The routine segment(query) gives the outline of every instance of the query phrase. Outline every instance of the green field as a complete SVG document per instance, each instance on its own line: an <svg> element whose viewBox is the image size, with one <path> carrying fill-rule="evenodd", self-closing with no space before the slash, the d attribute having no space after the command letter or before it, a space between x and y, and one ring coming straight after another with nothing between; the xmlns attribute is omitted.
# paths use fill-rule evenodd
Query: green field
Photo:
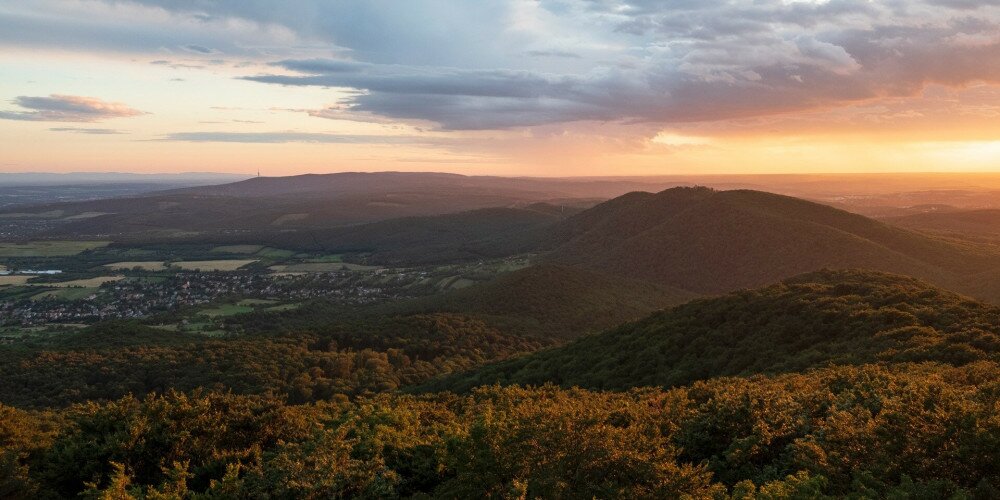
<svg viewBox="0 0 1000 500"><path fill-rule="evenodd" d="M250 305L230 304L223 304L212 308L199 311L197 314L212 317L223 317L252 312L254 308Z"/></svg>
<svg viewBox="0 0 1000 500"><path fill-rule="evenodd" d="M305 262L312 263L337 263L342 262L342 254L330 254L317 257L310 258L305 260Z"/></svg>
<svg viewBox="0 0 1000 500"><path fill-rule="evenodd" d="M298 303L290 303L288 304L283 304L271 307L265 308L264 311L273 312L278 312L292 310L299 308L302 305Z"/></svg>
<svg viewBox="0 0 1000 500"><path fill-rule="evenodd" d="M245 245L230 245L218 246L211 249L211 252L216 253L243 254L248 255L254 254L265 247L262 245L254 245L249 244Z"/></svg>
<svg viewBox="0 0 1000 500"><path fill-rule="evenodd" d="M179 268L183 270L218 271L232 271L249 264L258 261L255 259L250 260L221 260L193 261L173 262L170 266Z"/></svg>
<svg viewBox="0 0 1000 500"><path fill-rule="evenodd" d="M0 243L0 257L59 257L76 255L84 251L106 246L111 242L103 241L36 241L25 243Z"/></svg>
<svg viewBox="0 0 1000 500"><path fill-rule="evenodd" d="M105 265L103 266L115 270L129 270L137 268L146 271L158 271L165 270L166 267L163 261L124 261Z"/></svg>
<svg viewBox="0 0 1000 500"><path fill-rule="evenodd" d="M271 305L277 303L273 300L261 299L254 299L250 298L248 299L243 299L237 302L238 305L245 306L258 306Z"/></svg>
<svg viewBox="0 0 1000 500"><path fill-rule="evenodd" d="M256 256L272 259L285 259L294 256L296 252L289 250L280 249L276 248L266 247L253 254Z"/></svg>
<svg viewBox="0 0 1000 500"><path fill-rule="evenodd" d="M247 313L255 310L276 311L283 311L297 308L300 304L295 303L289 304L278 304L276 300L254 299L243 299L233 304L222 304L209 308L201 310L197 314L214 318L230 316Z"/></svg>

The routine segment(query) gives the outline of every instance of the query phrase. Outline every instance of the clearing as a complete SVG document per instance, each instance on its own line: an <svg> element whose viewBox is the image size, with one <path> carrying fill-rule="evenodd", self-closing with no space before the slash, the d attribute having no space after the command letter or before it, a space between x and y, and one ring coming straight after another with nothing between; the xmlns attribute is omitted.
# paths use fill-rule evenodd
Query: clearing
<svg viewBox="0 0 1000 500"><path fill-rule="evenodd" d="M106 246L111 242L105 241L35 241L26 243L0 243L0 257L52 257L71 256L76 255L84 251Z"/></svg>

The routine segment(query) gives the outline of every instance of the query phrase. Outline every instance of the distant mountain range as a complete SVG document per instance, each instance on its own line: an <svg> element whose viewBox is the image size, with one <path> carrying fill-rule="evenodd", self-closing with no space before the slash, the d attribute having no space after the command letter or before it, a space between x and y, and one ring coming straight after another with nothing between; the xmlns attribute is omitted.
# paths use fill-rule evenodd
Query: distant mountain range
<svg viewBox="0 0 1000 500"><path fill-rule="evenodd" d="M206 172L160 173L149 174L121 172L75 172L63 173L41 172L0 172L0 184L5 186L28 185L32 186L98 184L118 184L127 183L150 184L165 184L179 186L193 186L197 185L230 183L246 179L249 175Z"/></svg>
<svg viewBox="0 0 1000 500"><path fill-rule="evenodd" d="M708 186L720 190L763 190L808 199L853 211L881 217L918 214L931 209L958 210L964 207L984 207L1000 199L1000 178L973 175L963 179L933 174L912 174L899 176L861 175L762 175L554 178L475 176L427 172L347 172L276 177L255 177L231 182L239 177L220 174L141 175L137 174L0 174L0 181L45 183L98 182L113 183L145 182L153 188L161 182L164 189L149 193L150 188L121 191L113 198L115 191L103 190L103 196L74 195L66 197L16 198L36 203L0 209L0 220L16 214L48 218L43 237L90 237L134 241L183 236L249 233L247 239L254 239L258 232L320 230L403 217L436 215L484 208L519 207L541 202L578 209L634 191L655 192L674 187ZM176 188L185 183L198 186ZM48 200L70 200L53 204Z"/></svg>

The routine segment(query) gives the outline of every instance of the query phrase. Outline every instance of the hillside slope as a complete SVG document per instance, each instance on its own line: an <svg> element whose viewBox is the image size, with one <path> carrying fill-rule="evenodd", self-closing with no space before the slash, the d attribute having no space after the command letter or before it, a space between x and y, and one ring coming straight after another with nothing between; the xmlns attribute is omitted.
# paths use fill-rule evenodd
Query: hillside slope
<svg viewBox="0 0 1000 500"><path fill-rule="evenodd" d="M981 209L983 210L947 211L933 211L883 219L888 223L909 229L913 229L976 241L995 243L1000 242L1000 210L994 209Z"/></svg>
<svg viewBox="0 0 1000 500"><path fill-rule="evenodd" d="M1000 253L981 245L959 243L903 229L824 205L790 197L755 191L716 191L705 188L676 188L657 193L632 193L593 207L564 221L552 232L550 260L568 265L580 265L702 293L716 293L765 284L795 275L824 268L866 268L915 276L957 289L964 284L960 277L1000 268Z"/></svg>
<svg viewBox="0 0 1000 500"><path fill-rule="evenodd" d="M415 315L440 314L456 314L473 318L505 334L537 340L549 345L640 318L654 311L691 300L695 294L660 285L620 278L582 269L547 264L533 266L504 274L491 281L429 297L363 308L317 303L292 311L255 313L233 318L247 332L266 334L278 332L322 331L331 325L348 320L364 321L387 317L405 318Z"/></svg>
<svg viewBox="0 0 1000 500"><path fill-rule="evenodd" d="M260 235L262 239L276 246L315 250L330 253L368 253L373 263L392 265L415 265L452 262L480 258L500 257L535 250L545 234L543 229L576 212L574 209L562 210L555 206L539 203L520 208L506 207L481 209L442 215L400 218L339 228L278 233L265 232Z"/></svg>
<svg viewBox="0 0 1000 500"><path fill-rule="evenodd" d="M410 312L444 312L491 317L498 320L521 323L523 332L541 334L547 338L566 339L601 330L642 317L653 311L694 299L695 294L661 285L620 278L587 270L547 264L542 264L505 274L492 281L476 286L393 306L396 310Z"/></svg>
<svg viewBox="0 0 1000 500"><path fill-rule="evenodd" d="M1000 309L935 287L912 278L865 271L827 271L799 276L779 284L708 299L697 300L652 315L640 321L580 339L565 346L504 362L436 383L433 388L463 390L477 385L499 383L541 384L550 382L565 386L618 390L638 386L675 386L719 376L797 372L831 364L852 365L881 362L936 362L959 365L981 360L1000 361Z"/></svg>
<svg viewBox="0 0 1000 500"><path fill-rule="evenodd" d="M395 218L443 214L492 207L522 206L545 201L576 203L580 200L601 200L637 189L658 189L677 184L676 181L649 179L569 179L513 178L421 172L346 172L331 174L312 174L282 177L259 177L227 184L162 191L140 196L62 203L53 203L0 210L0 219L17 216L47 216L57 227L44 235L51 236L99 237L125 241L190 233L220 233L229 235L267 230L323 229Z"/></svg>

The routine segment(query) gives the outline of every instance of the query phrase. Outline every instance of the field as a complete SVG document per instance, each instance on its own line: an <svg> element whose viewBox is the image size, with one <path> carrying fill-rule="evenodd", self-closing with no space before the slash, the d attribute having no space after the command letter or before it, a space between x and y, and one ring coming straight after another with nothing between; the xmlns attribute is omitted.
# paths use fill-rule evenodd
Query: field
<svg viewBox="0 0 1000 500"><path fill-rule="evenodd" d="M274 271L283 273L294 272L329 272L346 270L349 271L363 271L380 269L378 266L369 266L357 264L337 262L313 262L309 263L302 263L271 266L270 269Z"/></svg>
<svg viewBox="0 0 1000 500"><path fill-rule="evenodd" d="M126 261L124 262L119 262L105 265L103 266L115 270L130 270L136 268L146 271L159 271L167 269L163 261Z"/></svg>
<svg viewBox="0 0 1000 500"><path fill-rule="evenodd" d="M264 248L263 245L255 245L248 244L244 245L232 245L218 246L211 249L211 252L216 253L245 254L249 255L257 252Z"/></svg>
<svg viewBox="0 0 1000 500"><path fill-rule="evenodd" d="M81 300L93 294L97 293L98 288L94 287L72 287L68 288L62 288L54 290L45 291L31 297L32 300L42 300L46 298L51 298L70 301L75 300Z"/></svg>
<svg viewBox="0 0 1000 500"><path fill-rule="evenodd" d="M25 243L0 243L0 257L59 257L76 255L84 251L106 246L111 242L103 241L36 241Z"/></svg>
<svg viewBox="0 0 1000 500"><path fill-rule="evenodd" d="M47 219L52 219L61 217L65 212L61 210L51 210L49 211L36 213L22 212L0 214L0 218L11 219L24 219L28 218Z"/></svg>
<svg viewBox="0 0 1000 500"><path fill-rule="evenodd" d="M120 280L124 278L123 276L102 276L98 277L61 282L57 282L39 283L38 286L54 287L61 288L84 287L97 287L106 282L111 282Z"/></svg>
<svg viewBox="0 0 1000 500"><path fill-rule="evenodd" d="M224 317L251 312L256 309L261 309L269 311L276 311L287 310L296 308L300 304L290 304L274 305L278 303L274 300L254 299L244 299L232 304L222 304L206 309L200 311L196 314L212 317Z"/></svg>
<svg viewBox="0 0 1000 500"><path fill-rule="evenodd" d="M184 270L217 271L233 271L252 263L257 262L256 258L249 260L219 260L197 261L175 262L170 265Z"/></svg>
<svg viewBox="0 0 1000 500"><path fill-rule="evenodd" d="M247 313L253 311L253 307L249 305L233 304L223 304L212 308L199 311L198 314L213 317L221 317L230 316Z"/></svg>
<svg viewBox="0 0 1000 500"><path fill-rule="evenodd" d="M330 254L328 255L323 255L323 256L306 259L305 262L314 263L337 263L342 262L342 254Z"/></svg>
<svg viewBox="0 0 1000 500"><path fill-rule="evenodd" d="M272 259L282 259L290 257L296 254L295 251L250 244L244 244L242 245L230 245L218 246L211 249L212 253L223 253L253 256Z"/></svg>
<svg viewBox="0 0 1000 500"><path fill-rule="evenodd" d="M276 259L283 259L288 258L293 256L297 253L290 250L286 250L277 248L265 247L254 254L254 255L265 258Z"/></svg>
<svg viewBox="0 0 1000 500"><path fill-rule="evenodd" d="M92 218L104 215L108 215L108 212L85 212L71 216L65 218L65 220L78 220Z"/></svg>
<svg viewBox="0 0 1000 500"><path fill-rule="evenodd" d="M23 275L4 275L0 277L0 286L22 285L26 283L33 276Z"/></svg>
<svg viewBox="0 0 1000 500"><path fill-rule="evenodd" d="M241 300L236 304L243 306L260 306L276 304L274 300L260 299L254 299L245 299Z"/></svg>

